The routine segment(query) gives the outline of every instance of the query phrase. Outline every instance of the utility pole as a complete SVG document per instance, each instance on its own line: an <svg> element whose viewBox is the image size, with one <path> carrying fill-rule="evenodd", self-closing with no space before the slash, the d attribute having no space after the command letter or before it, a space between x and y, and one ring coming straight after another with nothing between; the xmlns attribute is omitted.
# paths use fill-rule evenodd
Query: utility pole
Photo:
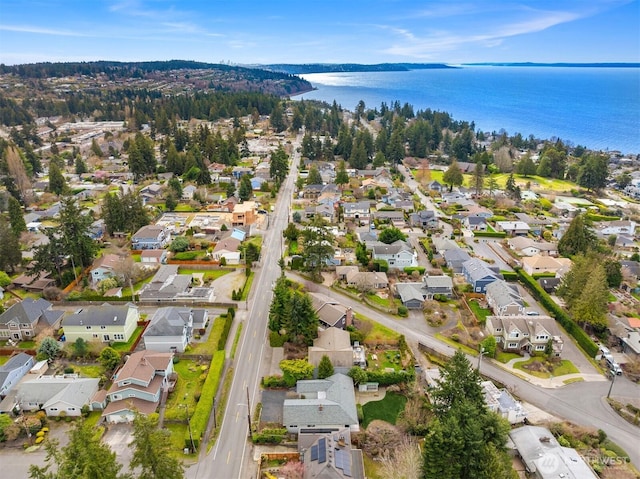
<svg viewBox="0 0 640 479"><path fill-rule="evenodd" d="M611 382L609 390L607 395L607 399L609 399L612 391L613 386L615 382L616 377L616 373L615 372L610 370L609 373L611 376Z"/></svg>
<svg viewBox="0 0 640 479"><path fill-rule="evenodd" d="M485 347L480 346L480 349L478 359L477 371L479 372L480 370L481 361L483 356L486 352L484 348Z"/></svg>
<svg viewBox="0 0 640 479"><path fill-rule="evenodd" d="M249 438L253 437L252 436L251 414L251 408L250 403L249 390L248 385L246 389L247 397L247 414L248 424Z"/></svg>

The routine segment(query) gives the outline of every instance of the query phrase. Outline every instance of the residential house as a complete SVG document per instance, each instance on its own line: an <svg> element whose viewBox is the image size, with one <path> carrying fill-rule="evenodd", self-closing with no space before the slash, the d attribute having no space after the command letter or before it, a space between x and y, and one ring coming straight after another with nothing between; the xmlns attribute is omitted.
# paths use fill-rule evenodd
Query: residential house
<svg viewBox="0 0 640 479"><path fill-rule="evenodd" d="M509 247L521 256L534 256L539 254L542 255L557 256L557 245L558 244L544 241L536 241L530 238L523 236L515 236L507 240Z"/></svg>
<svg viewBox="0 0 640 479"><path fill-rule="evenodd" d="M457 244L453 243L455 246L450 249L446 249L443 254L446 264L453 272L459 274L463 272L463 264L471 259L471 257L466 250L461 249ZM436 244L436 240L434 240L434 245ZM449 242L447 245L452 246Z"/></svg>
<svg viewBox="0 0 640 479"><path fill-rule="evenodd" d="M561 282L561 278L552 277L543 277L536 280L539 284L544 290L546 292L550 294L554 293Z"/></svg>
<svg viewBox="0 0 640 479"><path fill-rule="evenodd" d="M238 249L241 243L241 241L230 236L218 242L212 251L211 256L214 261L219 261L224 257L227 264L239 264L240 254Z"/></svg>
<svg viewBox="0 0 640 479"><path fill-rule="evenodd" d="M321 433L299 434L298 439L298 447L304 467L304 478L343 479L365 479L363 454L361 449L352 449L350 430L346 427L335 431L325 431Z"/></svg>
<svg viewBox="0 0 640 479"><path fill-rule="evenodd" d="M308 350L308 362L317 368L323 356L327 356L338 373L339 372L347 373L349 369L355 365L363 365L360 356L355 354L354 347L351 345L349 332L335 327L331 327L318 332L318 338L314 339L313 344Z"/></svg>
<svg viewBox="0 0 640 479"><path fill-rule="evenodd" d="M353 317L351 308L342 305L337 301L330 297L321 293L315 293L313 292L308 294L311 298L313 307L319 318L320 327L326 328L333 327L344 329L348 326L352 325Z"/></svg>
<svg viewBox="0 0 640 479"><path fill-rule="evenodd" d="M439 294L447 297L451 297L453 293L453 281L451 277L446 275L431 276L427 274L423 278L422 282L399 282L395 284L396 293L400 298L404 306L410 309L420 309L427 299L433 299L434 295Z"/></svg>
<svg viewBox="0 0 640 479"><path fill-rule="evenodd" d="M417 254L407 242L400 240L398 240L393 243L389 244L378 242L372 246L372 260L385 260L390 268L395 268L402 269L405 267L413 267L418 266L417 258Z"/></svg>
<svg viewBox="0 0 640 479"><path fill-rule="evenodd" d="M80 378L76 374L59 376L44 375L33 379L23 380L12 389L0 405L0 412L6 413L18 409L22 411L35 411L44 410L47 416L52 417L63 415L71 417L81 417L83 407L89 405L91 399L98 390L100 380L96 378Z"/></svg>
<svg viewBox="0 0 640 479"><path fill-rule="evenodd" d="M145 349L161 352L176 352L183 353L192 338L194 321L194 310L190 308L164 307L156 310L152 318L150 323L143 334ZM205 314L207 310L202 310Z"/></svg>
<svg viewBox="0 0 640 479"><path fill-rule="evenodd" d="M524 302L519 293L516 285L512 285L503 280L496 280L486 286L486 299L489 306L495 315L499 316L516 315L523 315L525 307Z"/></svg>
<svg viewBox="0 0 640 479"><path fill-rule="evenodd" d="M467 207L465 214L467 216L479 216L488 219L494 216L493 212L489 209L475 204Z"/></svg>
<svg viewBox="0 0 640 479"><path fill-rule="evenodd" d="M108 303L96 306L87 306L66 317L63 322L65 340L71 344L81 337L84 341L112 342L128 342L134 333L140 318L138 308L132 303L112 305Z"/></svg>
<svg viewBox="0 0 640 479"><path fill-rule="evenodd" d="M626 260L622 260L620 261L622 268L623 276L627 276L633 280L631 281L637 283L640 279L640 262L636 261Z"/></svg>
<svg viewBox="0 0 640 479"><path fill-rule="evenodd" d="M167 256L168 252L164 249L147 249L142 251L140 255L141 263L146 264L165 264L167 260Z"/></svg>
<svg viewBox="0 0 640 479"><path fill-rule="evenodd" d="M142 350L131 354L125 363L114 375L112 384L107 393L107 398L109 402L102 415L109 423L132 422L136 412L143 414L151 414L157 410L163 389L168 389L171 375L173 371L173 353Z"/></svg>
<svg viewBox="0 0 640 479"><path fill-rule="evenodd" d="M20 302L13 305L0 315L0 339L9 339L21 341L28 340L33 340L38 333L45 329L50 328L54 330L59 329L61 319L63 315L63 311L55 311L51 309L52 304L43 299L38 299L26 298Z"/></svg>
<svg viewBox="0 0 640 479"><path fill-rule="evenodd" d="M132 250L158 249L163 249L170 241L170 233L165 227L156 225L146 225L139 229L132 237Z"/></svg>
<svg viewBox="0 0 640 479"><path fill-rule="evenodd" d="M373 214L374 219L382 223L389 223L396 227L401 228L406 226L404 212L400 210L401 211L378 211Z"/></svg>
<svg viewBox="0 0 640 479"><path fill-rule="evenodd" d="M0 367L0 398L4 398L7 394L30 370L34 365L34 361L33 356L21 352L10 357L8 361Z"/></svg>
<svg viewBox="0 0 640 479"><path fill-rule="evenodd" d="M432 236L432 242L434 246L435 252L443 256L447 250L459 250L460 246L453 240L448 237L440 236ZM463 260L465 261L471 258L467 253L467 257Z"/></svg>
<svg viewBox="0 0 640 479"><path fill-rule="evenodd" d="M302 193L302 198L310 200L317 200L321 194L323 189L323 184L313 184L311 185L307 185L303 188Z"/></svg>
<svg viewBox="0 0 640 479"><path fill-rule="evenodd" d="M422 210L415 213L409 214L409 222L412 227L419 227L425 229L433 229L438 227L438 220L436 216L434 211L430 210Z"/></svg>
<svg viewBox="0 0 640 479"><path fill-rule="evenodd" d="M178 265L161 265L159 269L151 280L139 293L140 299L144 301L200 301L209 302L213 300L214 296L214 289L205 287L192 287L192 274L178 274Z"/></svg>
<svg viewBox="0 0 640 479"><path fill-rule="evenodd" d="M197 187L193 185L188 185L182 188L182 200L189 201L193 199L195 194L197 191Z"/></svg>
<svg viewBox="0 0 640 479"><path fill-rule="evenodd" d="M251 175L253 172L253 168L250 167L234 166L232 170L232 174L234 178L234 179L239 180L242 176L247 175Z"/></svg>
<svg viewBox="0 0 640 479"><path fill-rule="evenodd" d="M163 188L160 184L156 183L152 183L141 188L140 193L139 193L145 202L149 200L152 200L160 197Z"/></svg>
<svg viewBox="0 0 640 479"><path fill-rule="evenodd" d="M542 236L545 227L553 225L553 221L548 218L544 216L534 217L529 215L525 213L515 213L516 218L520 221L524 222L529 225L531 233L538 236Z"/></svg>
<svg viewBox="0 0 640 479"><path fill-rule="evenodd" d="M525 353L544 352L550 339L552 342L553 353L557 358L561 355L563 344L562 339L558 336L554 336L550 331L553 325L554 319L547 316L531 316L522 315L518 316L491 316L487 317L486 326L487 332L495 337L497 342L504 351L509 352Z"/></svg>
<svg viewBox="0 0 640 479"><path fill-rule="evenodd" d="M549 256L535 255L534 256L526 257L521 260L523 270L530 275L547 273L551 273L560 276L571 267L571 260L567 258L554 258Z"/></svg>
<svg viewBox="0 0 640 479"><path fill-rule="evenodd" d="M370 220L370 201L361 201L354 203L343 203L343 216L345 221L366 222Z"/></svg>
<svg viewBox="0 0 640 479"><path fill-rule="evenodd" d="M508 236L525 235L529 234L530 228L527 223L520 221L496 221L496 230L505 232Z"/></svg>
<svg viewBox="0 0 640 479"><path fill-rule="evenodd" d="M438 193L442 193L445 189L445 188L441 183L436 180L432 181L428 185L429 190L434 191Z"/></svg>
<svg viewBox="0 0 640 479"><path fill-rule="evenodd" d="M379 290L388 288L389 282L385 272L369 272L351 271L346 274L346 282L349 287L353 287L362 290Z"/></svg>
<svg viewBox="0 0 640 479"><path fill-rule="evenodd" d="M124 269L126 257L116 254L105 254L93 262L93 265L90 271L91 280L92 284L96 285L101 281L108 278L115 277L119 274L124 274Z"/></svg>
<svg viewBox="0 0 640 479"><path fill-rule="evenodd" d="M627 235L633 237L635 234L636 225L635 221L625 220L620 220L616 221L612 221L606 222L604 226L598 231L603 235Z"/></svg>
<svg viewBox="0 0 640 479"><path fill-rule="evenodd" d="M505 389L498 389L492 381L483 381L481 384L483 391L485 402L489 410L508 420L511 425L519 424L524 422L527 416L527 412L519 401L516 401L510 393Z"/></svg>
<svg viewBox="0 0 640 479"><path fill-rule="evenodd" d="M56 282L54 278L51 277L49 272L43 271L34 276L29 275L28 272L23 274L12 280L12 283L16 288L23 289L30 292L42 293L47 287L55 286Z"/></svg>
<svg viewBox="0 0 640 479"><path fill-rule="evenodd" d="M622 346L622 351L630 357L636 360L640 359L640 332L636 329L637 330L628 331L625 337L620 338L620 342Z"/></svg>
<svg viewBox="0 0 640 479"><path fill-rule="evenodd" d="M581 455L573 448L561 446L557 440L549 430L543 427L527 425L511 430L509 436L516 454L522 461L529 476L536 479L555 479L559 478L570 479L595 479L599 477Z"/></svg>
<svg viewBox="0 0 640 479"><path fill-rule="evenodd" d="M468 229L472 231L487 231L488 225L484 216L471 215L466 217L462 221L463 226Z"/></svg>
<svg viewBox="0 0 640 479"><path fill-rule="evenodd" d="M251 225L255 223L257 219L256 210L256 203L252 201L245 201L247 202L236 204L232 213L232 226L247 226Z"/></svg>
<svg viewBox="0 0 640 479"><path fill-rule="evenodd" d="M480 293L485 293L487 285L501 278L500 274L492 268L485 262L477 258L472 258L462 264L462 274L467 282L472 285L473 292Z"/></svg>
<svg viewBox="0 0 640 479"><path fill-rule="evenodd" d="M353 432L359 432L359 426L353 382L351 378L343 374L337 373L325 379L311 380L301 380L297 382L296 391L298 398L292 399L285 399L283 407L283 424L289 433L293 434L308 433L348 428Z"/></svg>

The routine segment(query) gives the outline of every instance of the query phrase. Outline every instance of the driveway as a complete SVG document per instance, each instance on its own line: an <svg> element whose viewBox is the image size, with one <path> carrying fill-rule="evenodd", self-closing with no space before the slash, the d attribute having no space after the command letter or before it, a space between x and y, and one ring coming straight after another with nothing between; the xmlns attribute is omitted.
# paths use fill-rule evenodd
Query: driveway
<svg viewBox="0 0 640 479"><path fill-rule="evenodd" d="M103 438L104 444L108 445L115 454L119 463L123 465L123 470L128 470L133 452L129 445L133 440L133 426L130 424L109 424Z"/></svg>
<svg viewBox="0 0 640 479"><path fill-rule="evenodd" d="M236 270L222 276L213 281L211 285L214 289L216 301L223 302L231 302L231 294L234 289L241 289L243 286L246 278L244 268L237 268Z"/></svg>
<svg viewBox="0 0 640 479"><path fill-rule="evenodd" d="M262 407L260 421L263 423L269 423L282 424L283 418L283 404L288 390L272 390L266 389L262 391Z"/></svg>

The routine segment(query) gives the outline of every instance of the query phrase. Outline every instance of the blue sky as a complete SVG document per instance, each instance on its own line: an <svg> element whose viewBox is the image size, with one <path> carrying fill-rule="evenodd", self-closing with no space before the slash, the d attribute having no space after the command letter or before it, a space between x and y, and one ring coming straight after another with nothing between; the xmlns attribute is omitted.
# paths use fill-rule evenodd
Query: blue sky
<svg viewBox="0 0 640 479"><path fill-rule="evenodd" d="M213 62L228 61L241 64L270 63L352 62L357 63L401 62L441 62L446 63L520 61L549 62L640 62L640 0L413 0L312 0L308 1L250 0L0 0L0 62L8 64L54 61L119 60L126 61L179 59Z"/></svg>

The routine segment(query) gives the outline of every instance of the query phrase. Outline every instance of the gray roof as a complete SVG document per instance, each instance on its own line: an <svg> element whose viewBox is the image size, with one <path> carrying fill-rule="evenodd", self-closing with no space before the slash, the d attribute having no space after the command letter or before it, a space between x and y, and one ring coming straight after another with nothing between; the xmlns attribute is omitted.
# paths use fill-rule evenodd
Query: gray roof
<svg viewBox="0 0 640 479"><path fill-rule="evenodd" d="M80 408L85 404L87 404L92 395L96 392L100 380L96 378L59 377L51 376L42 376L39 378L22 382L17 387L17 393L16 397L20 403L34 403L43 404L44 409L47 405L58 401L62 401Z"/></svg>
<svg viewBox="0 0 640 479"><path fill-rule="evenodd" d="M397 292L401 299L404 304L411 300L424 301L424 293L422 287L422 283L417 283L396 283L395 287Z"/></svg>
<svg viewBox="0 0 640 479"><path fill-rule="evenodd" d="M97 306L89 306L77 312L66 317L64 321L64 325L79 326L100 326L104 325L115 326L120 326L124 325L130 308L136 308L132 303L113 305L105 303Z"/></svg>
<svg viewBox="0 0 640 479"><path fill-rule="evenodd" d="M149 282L139 295L143 299L171 299L175 297L179 294L185 293L191 284L192 275L183 274L178 274L178 265L162 265L150 283Z"/></svg>
<svg viewBox="0 0 640 479"><path fill-rule="evenodd" d="M353 382L351 378L342 374L335 374L325 379L319 380L306 380L298 381L296 390L299 395L304 395L305 399L285 399L283 409L283 422L284 426L295 425L302 427L313 424L318 427L325 425L357 425L358 421Z"/></svg>
<svg viewBox="0 0 640 479"><path fill-rule="evenodd" d="M487 277L499 278L497 273L490 269L487 263L477 258L471 258L463 263L463 270L466 271L470 278L474 282L480 280Z"/></svg>
<svg viewBox="0 0 640 479"><path fill-rule="evenodd" d="M469 225L477 225L486 224L486 218L482 216L472 215L471 215L466 218Z"/></svg>
<svg viewBox="0 0 640 479"><path fill-rule="evenodd" d="M597 479L598 477L581 457L575 449L562 447L547 428L535 426L524 426L511 431L509 435L525 465L527 469L541 479L556 478L562 477L566 479Z"/></svg>
<svg viewBox="0 0 640 479"><path fill-rule="evenodd" d="M184 333L185 327L190 327L192 323L192 310L187 308L169 307L164 307L157 310L152 319L150 324L144 332L144 336L180 336Z"/></svg>
<svg viewBox="0 0 640 479"><path fill-rule="evenodd" d="M378 242L372 245L372 250L375 255L385 255L398 254L403 251L412 253L412 249L406 242L401 240L398 240L390 244L386 244L381 242Z"/></svg>
<svg viewBox="0 0 640 479"><path fill-rule="evenodd" d="M451 277L447 275L439 275L437 276L425 275L424 279L424 283L427 288L447 288L445 287L453 288L453 281Z"/></svg>
<svg viewBox="0 0 640 479"><path fill-rule="evenodd" d="M10 357L8 361L0 367L0 388L3 386L7 378L12 371L19 369L23 367L28 364L33 367L34 362L33 357L25 353L21 352L11 357ZM25 370L25 374L26 372L29 370Z"/></svg>
<svg viewBox="0 0 640 479"><path fill-rule="evenodd" d="M454 262L462 262L470 260L471 256L464 250L458 247L459 248L448 249L445 251L444 256L447 263Z"/></svg>
<svg viewBox="0 0 640 479"><path fill-rule="evenodd" d="M486 295L492 297L496 303L496 307L503 307L513 303L516 303L524 307L524 302L517 290L517 287L509 284L503 280L498 280L489 284L486 288Z"/></svg>
<svg viewBox="0 0 640 479"><path fill-rule="evenodd" d="M22 323L36 324L44 311L50 308L52 304L42 298L35 300L31 298L27 298L22 301L13 305L10 308L0 315L0 324L7 324L13 320L17 320L17 322Z"/></svg>

